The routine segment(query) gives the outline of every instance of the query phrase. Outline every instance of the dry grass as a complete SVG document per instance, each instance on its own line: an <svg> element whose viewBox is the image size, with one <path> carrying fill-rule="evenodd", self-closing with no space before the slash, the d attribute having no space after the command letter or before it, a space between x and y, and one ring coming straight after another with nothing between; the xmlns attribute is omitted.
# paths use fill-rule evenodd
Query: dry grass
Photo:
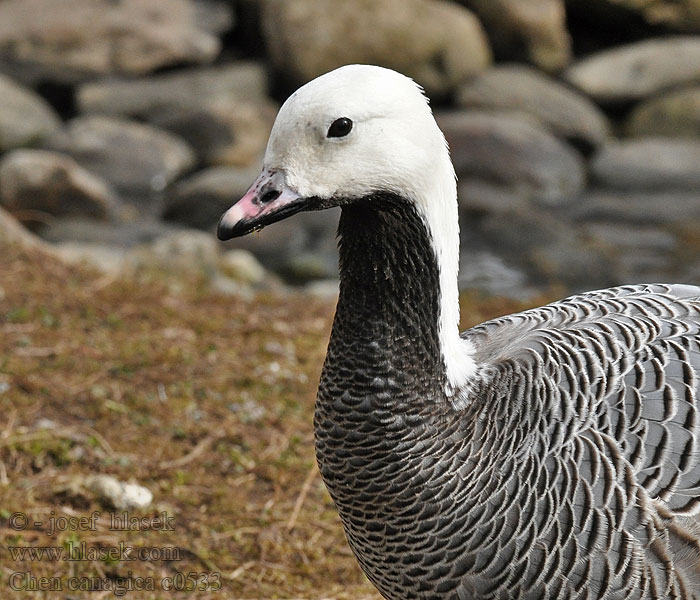
<svg viewBox="0 0 700 600"><path fill-rule="evenodd" d="M332 304L302 296L259 296L249 301L209 293L205 282L190 278L176 281L145 275L124 280L106 280L87 270L68 266L34 253L0 245L0 598L110 598L114 591L81 593L68 590L70 577L89 577L133 587L138 577L154 579L155 591L126 593L134 598L294 598L379 599L351 556L331 501L317 474L313 453L312 415L314 394L333 313ZM132 516L154 517L164 510L174 518L174 531L112 531L108 525L111 510L78 484L86 474L104 473L143 484L154 493L153 507ZM79 546L82 541L85 548L140 547L179 549L179 560L14 560L10 546ZM219 573L222 590L162 591L161 582L177 573ZM57 577L64 592L12 592L7 579L15 572L30 572L35 577ZM466 321L474 322L522 307L511 302L470 299L465 302ZM95 529L66 530L49 535L48 518L89 516L100 510ZM31 524L20 532L10 527L9 516L15 512L27 513Z"/></svg>

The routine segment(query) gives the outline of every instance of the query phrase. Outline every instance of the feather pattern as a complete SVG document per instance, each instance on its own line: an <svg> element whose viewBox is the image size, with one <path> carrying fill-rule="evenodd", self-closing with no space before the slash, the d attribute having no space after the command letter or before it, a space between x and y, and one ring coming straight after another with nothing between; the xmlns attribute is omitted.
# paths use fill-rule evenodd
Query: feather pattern
<svg viewBox="0 0 700 600"><path fill-rule="evenodd" d="M363 569L386 598L619 600L671 598L687 600L700 598L700 366L700 287L659 285L625 286L576 296L542 307L490 321L461 334L474 350L477 372L462 395L469 401L456 406L440 390L444 376L435 329L439 302L435 259L430 252L418 215L401 202L374 199L364 208L344 208L341 223L341 296L319 391L316 415L317 451L321 471L342 518L349 541Z"/></svg>
<svg viewBox="0 0 700 600"><path fill-rule="evenodd" d="M484 389L493 390L505 382L508 404L525 402L532 426L525 432L518 452L539 459L544 494L540 496L534 483L529 486L536 499L533 514L547 515L551 532L545 538L576 543L553 545L545 563L556 560L562 589L583 585L587 591L583 598L696 598L700 592L700 456L697 446L700 441L700 288L689 286L645 285L621 287L579 295L544 307L488 322L463 333L475 345L477 362L491 367ZM542 593L557 587L552 580Z"/></svg>

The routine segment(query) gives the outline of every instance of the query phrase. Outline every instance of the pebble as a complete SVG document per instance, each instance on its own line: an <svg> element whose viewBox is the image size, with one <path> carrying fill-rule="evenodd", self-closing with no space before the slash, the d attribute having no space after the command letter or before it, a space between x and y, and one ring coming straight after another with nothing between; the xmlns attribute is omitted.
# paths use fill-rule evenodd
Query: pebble
<svg viewBox="0 0 700 600"><path fill-rule="evenodd" d="M223 273L238 281L253 285L261 283L267 275L267 271L260 263L253 254L245 250L239 249L232 249L222 253L220 260L220 268Z"/></svg>
<svg viewBox="0 0 700 600"><path fill-rule="evenodd" d="M153 493L147 488L138 484L122 482L111 476L107 475L95 475L87 478L85 482L86 487L103 500L118 510L122 510L145 509L150 505L153 499Z"/></svg>

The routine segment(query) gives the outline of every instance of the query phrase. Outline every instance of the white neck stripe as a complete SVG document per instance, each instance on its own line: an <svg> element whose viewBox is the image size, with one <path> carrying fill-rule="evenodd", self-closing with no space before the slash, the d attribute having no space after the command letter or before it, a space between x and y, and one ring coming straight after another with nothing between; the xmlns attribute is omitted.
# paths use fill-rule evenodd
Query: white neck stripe
<svg viewBox="0 0 700 600"><path fill-rule="evenodd" d="M432 185L423 192L424 197L417 198L416 204L426 224L429 236L434 246L439 272L440 300L440 312L438 325L440 346L445 366L447 381L447 394L458 400L459 392L474 375L476 370L472 345L459 336L459 293L457 283L459 260L459 228L456 183L453 167L447 151L441 158L438 171L431 174Z"/></svg>

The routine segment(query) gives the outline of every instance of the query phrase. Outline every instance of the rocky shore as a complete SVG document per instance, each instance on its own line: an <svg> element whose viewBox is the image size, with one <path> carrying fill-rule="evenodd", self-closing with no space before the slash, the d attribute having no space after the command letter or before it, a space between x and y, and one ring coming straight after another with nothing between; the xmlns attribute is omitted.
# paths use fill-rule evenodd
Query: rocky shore
<svg viewBox="0 0 700 600"><path fill-rule="evenodd" d="M425 89L450 144L459 182L463 246L461 286L518 298L557 284L569 291L632 282L671 280L700 283L700 1L546 0L237 0L3 0L0 4L0 237L25 240L70 261L85 260L108 272L144 267L201 270L222 292L241 293L291 284L333 294L336 271L334 211L304 214L244 239L221 245L212 235L218 216L243 193L256 174L277 107L296 86L343 63L377 63L412 75Z"/></svg>

